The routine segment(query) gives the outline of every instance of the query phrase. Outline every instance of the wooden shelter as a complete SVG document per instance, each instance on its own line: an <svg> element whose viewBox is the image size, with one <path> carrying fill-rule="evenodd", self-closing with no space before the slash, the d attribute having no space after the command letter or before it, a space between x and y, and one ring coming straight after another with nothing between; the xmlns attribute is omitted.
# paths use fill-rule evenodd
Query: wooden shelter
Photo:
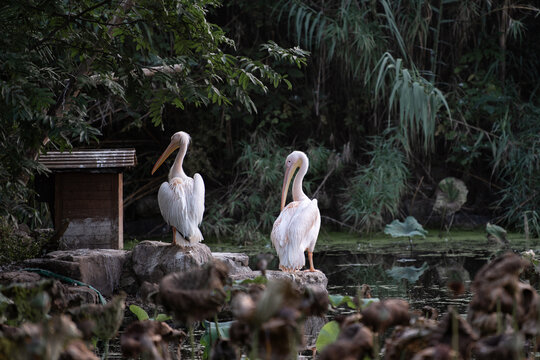
<svg viewBox="0 0 540 360"><path fill-rule="evenodd" d="M43 201L49 202L54 221L55 228L59 229L68 224L61 240L61 247L65 249L96 248L123 249L123 169L136 165L135 149L88 149L69 152L50 151L39 156L39 162L51 170L53 174L47 177L45 187L46 191L38 191Z"/></svg>

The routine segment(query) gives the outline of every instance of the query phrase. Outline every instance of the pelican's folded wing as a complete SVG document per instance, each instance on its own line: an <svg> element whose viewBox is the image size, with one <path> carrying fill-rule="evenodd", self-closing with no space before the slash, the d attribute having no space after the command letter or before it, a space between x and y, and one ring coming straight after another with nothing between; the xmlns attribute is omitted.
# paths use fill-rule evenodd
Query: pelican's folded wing
<svg viewBox="0 0 540 360"><path fill-rule="evenodd" d="M185 236L189 236L191 232L190 218L187 203L190 191L189 190L190 185L187 181L183 181L178 178L174 178L169 182L164 182L161 186L158 193L158 201L161 213L166 222L177 229L179 233Z"/></svg>
<svg viewBox="0 0 540 360"><path fill-rule="evenodd" d="M287 236L287 230L296 210L294 203L290 203L283 209L278 217L274 223L271 235L271 239L274 246L279 253L279 249L283 249L288 244L289 240Z"/></svg>
<svg viewBox="0 0 540 360"><path fill-rule="evenodd" d="M313 247L317 239L320 227L320 213L317 204L317 199L307 200L301 201L288 229L288 237L292 247L301 249L303 253L305 249Z"/></svg>
<svg viewBox="0 0 540 360"><path fill-rule="evenodd" d="M190 207L192 211L193 220L197 225L201 224L203 218L205 198L205 187L204 182L201 176L197 172L193 178L193 189L192 196L190 200Z"/></svg>

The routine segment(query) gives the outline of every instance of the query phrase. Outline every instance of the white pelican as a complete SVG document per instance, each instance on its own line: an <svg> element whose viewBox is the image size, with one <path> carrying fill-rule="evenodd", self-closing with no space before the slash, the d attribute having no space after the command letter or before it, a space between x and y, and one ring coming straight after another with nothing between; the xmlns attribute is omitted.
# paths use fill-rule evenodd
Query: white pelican
<svg viewBox="0 0 540 360"><path fill-rule="evenodd" d="M316 199L310 200L304 193L302 189L302 181L308 169L309 161L305 153L298 151L294 151L286 158L285 167L285 172L282 190L281 203L281 213L274 223L271 235L271 239L279 257L281 270L288 272L299 270L305 265L304 251L308 252L309 267L308 271L316 271L313 265L313 252L317 239L320 227L320 213L318 208ZM285 207L288 189L291 180L297 168L300 168L294 180L292 189L293 201Z"/></svg>
<svg viewBox="0 0 540 360"><path fill-rule="evenodd" d="M205 189L202 177L197 173L191 178L184 173L182 166L191 138L187 133L181 131L174 134L169 145L157 161L152 170L152 175L175 149L180 149L170 170L168 178L168 182L163 182L158 193L158 201L160 210L163 217L166 222L173 227L173 245L177 244L176 238L178 233L182 241L182 245L188 245L200 242L204 239L198 226L199 226L202 220L204 209L204 201Z"/></svg>

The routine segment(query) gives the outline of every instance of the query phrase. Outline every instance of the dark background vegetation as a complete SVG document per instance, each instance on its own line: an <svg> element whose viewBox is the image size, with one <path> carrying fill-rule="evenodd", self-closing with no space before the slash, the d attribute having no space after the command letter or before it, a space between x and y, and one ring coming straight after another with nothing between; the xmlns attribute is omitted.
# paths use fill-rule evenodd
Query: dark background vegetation
<svg viewBox="0 0 540 360"><path fill-rule="evenodd" d="M540 76L539 11L534 1L484 0L395 1L383 0L349 1L247 1L143 1L65 2L63 1L8 1L0 7L1 43L0 68L1 84L0 213L5 228L26 222L32 229L47 225L46 209L32 192L34 175L44 171L34 160L40 151L78 147L136 147L139 165L125 173L125 213L128 224L135 220L143 227L126 229L145 234L161 222L151 201L167 174L165 169L150 177L151 167L175 131L184 130L193 137L184 167L188 174L201 173L206 183L206 208L202 233L241 242L267 238L278 211L284 159L292 149L308 152L310 167L305 183L307 195L318 198L324 227L363 233L377 231L393 219L413 214L423 223L438 226L442 220L431 212L438 182L449 175L464 180L470 192L456 225L484 226L487 221L532 234L540 234ZM183 64L180 73L142 76L144 67Z"/></svg>

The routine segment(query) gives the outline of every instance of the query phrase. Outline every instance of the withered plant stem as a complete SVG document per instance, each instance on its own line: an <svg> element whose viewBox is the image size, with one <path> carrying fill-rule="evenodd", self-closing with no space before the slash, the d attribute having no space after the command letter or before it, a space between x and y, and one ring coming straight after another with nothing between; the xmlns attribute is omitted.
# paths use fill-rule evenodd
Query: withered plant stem
<svg viewBox="0 0 540 360"><path fill-rule="evenodd" d="M373 354L375 359L378 360L380 359L380 338L378 332L373 332Z"/></svg>
<svg viewBox="0 0 540 360"><path fill-rule="evenodd" d="M501 304L500 299L497 299L496 310L497 308L497 335L502 334L503 328L502 321L502 317Z"/></svg>
<svg viewBox="0 0 540 360"><path fill-rule="evenodd" d="M189 331L191 350L191 359L194 360L195 360L195 346L194 333L193 324L190 320L189 322Z"/></svg>
<svg viewBox="0 0 540 360"><path fill-rule="evenodd" d="M459 325L457 311L451 313L452 319L452 348L454 352L453 358L456 360L458 359L459 349Z"/></svg>
<svg viewBox="0 0 540 360"><path fill-rule="evenodd" d="M104 352L102 358L104 360L108 359L109 351L109 339L108 339L104 341Z"/></svg>
<svg viewBox="0 0 540 360"><path fill-rule="evenodd" d="M216 328L216 332L217 332L218 339L222 339L222 338L218 324L218 320L217 315L218 314L214 315L214 320ZM210 332L210 337L211 335L211 330Z"/></svg>
<svg viewBox="0 0 540 360"><path fill-rule="evenodd" d="M253 340L252 349L251 353L250 360L252 359L256 360L258 358L257 356L259 337L259 330L257 327L253 333L254 337Z"/></svg>

